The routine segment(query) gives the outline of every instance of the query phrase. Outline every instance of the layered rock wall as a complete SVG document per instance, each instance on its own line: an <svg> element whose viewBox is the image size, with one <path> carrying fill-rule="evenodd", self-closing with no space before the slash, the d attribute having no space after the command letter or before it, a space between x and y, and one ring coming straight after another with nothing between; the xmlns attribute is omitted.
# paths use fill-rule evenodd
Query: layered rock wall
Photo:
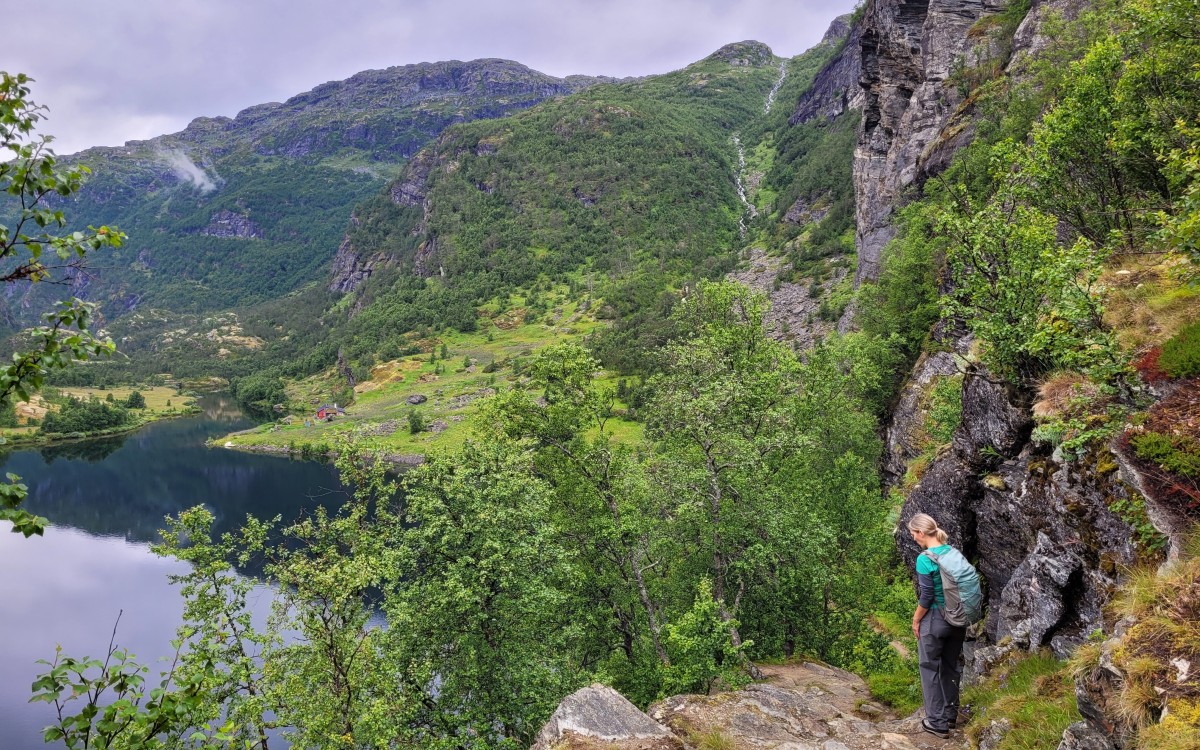
<svg viewBox="0 0 1200 750"><path fill-rule="evenodd" d="M955 78L955 72L1007 53L1006 72L1010 75L1023 76L1028 61L1051 42L1042 28L1049 17L1075 18L1088 0L1032 0L1031 9L1010 40L1001 43L981 30L980 21L1003 10L1008 0L876 0L868 3L859 29L863 122L854 164L857 232L856 243L859 259L856 283L877 279L883 249L895 235L893 214L926 179L946 169L957 150L971 141L974 131L969 110Z"/></svg>
<svg viewBox="0 0 1200 750"><path fill-rule="evenodd" d="M833 120L849 109L861 109L864 99L863 89L860 84L861 72L861 24L848 26L848 17L841 17L832 24L823 39L822 44L843 44L841 51L821 69L809 89L801 96L788 123L794 126L818 119Z"/></svg>
<svg viewBox="0 0 1200 750"><path fill-rule="evenodd" d="M984 16L999 11L1004 0L876 0L867 6L861 26L861 84L865 93L863 126L855 156L854 171L859 264L856 282L877 278L882 250L895 234L891 216L903 199L904 191L922 178L922 161L931 145L938 141L944 126L963 98L948 81L956 64L967 57L975 44L967 32Z"/></svg>

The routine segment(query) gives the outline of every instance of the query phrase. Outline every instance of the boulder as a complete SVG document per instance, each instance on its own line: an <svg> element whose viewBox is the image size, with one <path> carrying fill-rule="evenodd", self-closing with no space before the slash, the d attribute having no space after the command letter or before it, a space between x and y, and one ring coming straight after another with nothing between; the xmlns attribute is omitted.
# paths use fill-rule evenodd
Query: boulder
<svg viewBox="0 0 1200 750"><path fill-rule="evenodd" d="M553 748L586 748L608 747L632 750L681 750L683 745L669 730L649 717L616 691L602 684L593 684L566 697L552 715L537 737L530 750L549 750Z"/></svg>
<svg viewBox="0 0 1200 750"><path fill-rule="evenodd" d="M410 396L406 400L406 402L411 405L419 405L424 403L428 401L428 397L423 394L415 394Z"/></svg>

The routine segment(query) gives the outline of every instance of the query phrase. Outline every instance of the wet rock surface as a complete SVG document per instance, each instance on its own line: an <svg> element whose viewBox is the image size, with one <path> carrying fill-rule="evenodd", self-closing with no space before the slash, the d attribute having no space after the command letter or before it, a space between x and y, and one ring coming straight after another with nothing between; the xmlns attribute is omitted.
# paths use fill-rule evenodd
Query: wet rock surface
<svg viewBox="0 0 1200 750"><path fill-rule="evenodd" d="M859 266L856 281L877 279L881 251L895 234L891 216L927 178L947 168L955 152L973 139L970 106L954 79L955 67L997 62L1019 76L1030 56L1050 43L1042 27L1051 16L1075 17L1085 0L1033 0L1032 9L1017 30L1008 60L1003 59L1005 45L977 32L976 22L1003 9L1004 0L879 0L867 5L860 34L863 117L854 169Z"/></svg>

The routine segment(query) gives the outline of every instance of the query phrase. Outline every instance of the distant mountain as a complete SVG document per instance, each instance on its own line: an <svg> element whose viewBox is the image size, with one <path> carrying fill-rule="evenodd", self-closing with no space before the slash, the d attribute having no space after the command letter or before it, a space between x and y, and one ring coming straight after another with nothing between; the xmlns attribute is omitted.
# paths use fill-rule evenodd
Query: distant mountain
<svg viewBox="0 0 1200 750"><path fill-rule="evenodd" d="M791 60L778 58L761 42L734 43L681 70L632 81L600 85L504 120L482 121L448 129L407 165L403 175L377 196L359 207L336 261L330 289L353 292L358 301L342 307L355 313L343 337L348 358L369 357L372 349L399 350L404 333L422 326L472 329L478 304L543 282L574 280L604 298L613 318L629 318L654 308L660 293L698 278L719 276L733 268L756 233L746 225L759 211L750 201L763 199L760 227L778 220L789 206L776 209L770 195L791 194L791 172L773 181L777 136L793 128L787 124L798 96L809 88L818 70L839 48L844 36ZM842 159L848 169L853 129L843 129L850 135ZM777 94L781 106L767 108ZM788 164L804 156L788 153Z"/></svg>
<svg viewBox="0 0 1200 750"><path fill-rule="evenodd" d="M580 76L557 79L508 60L428 63L361 72L346 80L327 83L283 102L251 106L234 117L197 118L182 132L112 148L92 148L69 158L92 168L94 177L65 210L76 225L118 224L131 239L119 253L94 260L92 272L76 280L75 293L102 302L109 319L144 305L191 311L215 310L276 298L323 274L338 245L352 207L378 190L409 158L450 125L507 115L554 97L571 94L604 79ZM14 300L18 319L23 297Z"/></svg>

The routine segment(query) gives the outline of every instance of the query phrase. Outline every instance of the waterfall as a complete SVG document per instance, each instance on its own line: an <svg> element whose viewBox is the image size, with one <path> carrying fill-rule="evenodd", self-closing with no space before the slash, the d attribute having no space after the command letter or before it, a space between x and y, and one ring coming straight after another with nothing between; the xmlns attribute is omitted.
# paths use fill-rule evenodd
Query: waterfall
<svg viewBox="0 0 1200 750"><path fill-rule="evenodd" d="M786 60L780 64L780 73L778 79L768 94L764 108L764 114L770 113L774 102L775 97L782 85L786 76Z"/></svg>
<svg viewBox="0 0 1200 750"><path fill-rule="evenodd" d="M738 164L735 173L735 179L737 194L746 209L739 218L739 231L742 238L746 235L747 227L745 219L747 211L752 219L757 216L757 211L754 205L748 200L743 179L745 168L745 154L739 135L735 133L732 137L732 142L737 150L738 158Z"/></svg>

